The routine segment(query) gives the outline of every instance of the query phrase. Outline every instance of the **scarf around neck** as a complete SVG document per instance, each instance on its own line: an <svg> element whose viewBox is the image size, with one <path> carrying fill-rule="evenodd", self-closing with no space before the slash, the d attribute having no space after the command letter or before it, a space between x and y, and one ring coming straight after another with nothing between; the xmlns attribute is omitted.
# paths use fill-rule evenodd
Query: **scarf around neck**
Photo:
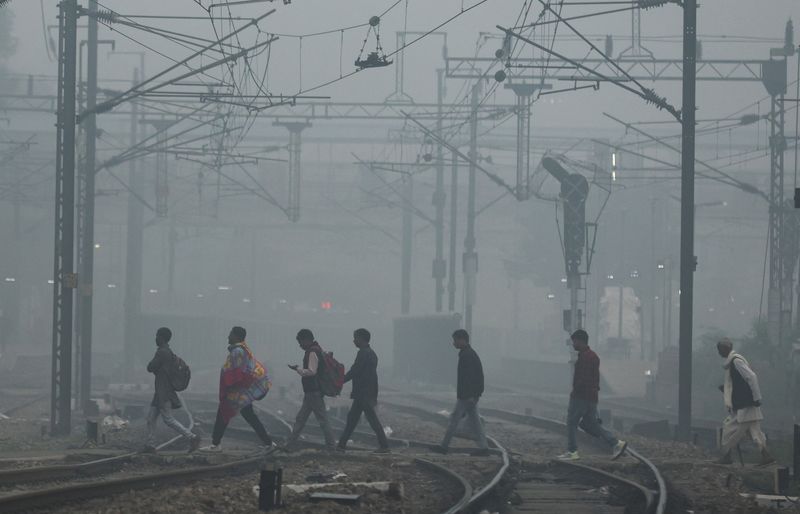
<svg viewBox="0 0 800 514"><path fill-rule="evenodd" d="M731 350L723 365L723 369L725 370L724 385L724 400L726 408L732 409L732 378L730 370L732 365L734 367L734 359L738 358L749 368L749 364L745 358L739 354Z"/></svg>

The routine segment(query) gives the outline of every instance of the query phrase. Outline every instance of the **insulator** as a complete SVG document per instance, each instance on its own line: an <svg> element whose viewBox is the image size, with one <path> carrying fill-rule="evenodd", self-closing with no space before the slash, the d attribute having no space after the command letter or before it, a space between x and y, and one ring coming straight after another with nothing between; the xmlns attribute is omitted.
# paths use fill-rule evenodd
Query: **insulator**
<svg viewBox="0 0 800 514"><path fill-rule="evenodd" d="M740 117L740 124L743 125L749 125L755 123L761 119L761 116L756 114L747 114Z"/></svg>
<svg viewBox="0 0 800 514"><path fill-rule="evenodd" d="M94 15L98 21L109 23L117 23L117 14L113 11L106 9L98 9Z"/></svg>
<svg viewBox="0 0 800 514"><path fill-rule="evenodd" d="M673 0L638 0L638 4L640 9L647 9L656 7L660 7L666 4L671 2Z"/></svg>

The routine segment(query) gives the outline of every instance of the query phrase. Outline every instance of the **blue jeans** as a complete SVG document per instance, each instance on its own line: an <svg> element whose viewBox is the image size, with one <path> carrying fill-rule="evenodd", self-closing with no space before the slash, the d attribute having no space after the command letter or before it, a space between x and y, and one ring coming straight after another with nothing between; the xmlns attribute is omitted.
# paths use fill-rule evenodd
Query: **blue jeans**
<svg viewBox="0 0 800 514"><path fill-rule="evenodd" d="M485 435L477 409L477 399L458 399L455 407L451 415L449 423L443 440L441 444L443 448L448 448L451 440L457 428L459 423L464 416L467 417L477 438L478 445L482 449L487 449L488 447Z"/></svg>
<svg viewBox="0 0 800 514"><path fill-rule="evenodd" d="M598 421L597 407L597 403L581 399L571 398L569 402L567 422L568 451L572 452L577 451L577 429L579 426L586 432L594 437L602 438L608 445L612 447L618 443L618 439L606 429L602 427Z"/></svg>

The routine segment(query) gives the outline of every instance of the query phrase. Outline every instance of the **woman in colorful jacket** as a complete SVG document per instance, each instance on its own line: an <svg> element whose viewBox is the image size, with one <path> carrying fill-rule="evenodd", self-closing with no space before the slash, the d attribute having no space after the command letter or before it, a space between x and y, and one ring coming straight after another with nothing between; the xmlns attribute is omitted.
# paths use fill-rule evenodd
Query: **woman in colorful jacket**
<svg viewBox="0 0 800 514"><path fill-rule="evenodd" d="M265 397L271 385L268 377L266 368L255 358L245 342L246 332L244 328L236 326L231 329L228 339L228 348L229 354L222 368L220 376L219 395L220 402L212 434L212 445L200 449L207 452L222 452L221 441L227 426L232 418L239 412L256 433L266 448L273 447L273 441L254 411L252 403Z"/></svg>

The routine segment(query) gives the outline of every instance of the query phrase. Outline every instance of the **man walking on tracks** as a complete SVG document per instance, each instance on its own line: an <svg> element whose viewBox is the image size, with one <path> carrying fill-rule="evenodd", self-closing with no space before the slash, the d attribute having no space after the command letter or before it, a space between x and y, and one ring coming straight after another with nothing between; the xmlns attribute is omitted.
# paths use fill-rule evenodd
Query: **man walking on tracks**
<svg viewBox="0 0 800 514"><path fill-rule="evenodd" d="M566 453L557 457L562 460L576 460L580 458L577 449L577 430L578 426L594 437L603 439L613 450L613 459L618 459L627 450L627 442L618 439L600 424L597 411L599 384L599 370L600 360L596 353L592 351L588 344L588 333L584 330L578 329L571 336L573 347L578 353L573 376L573 385L568 407L567 426L568 447Z"/></svg>
<svg viewBox="0 0 800 514"><path fill-rule="evenodd" d="M247 331L242 327L236 326L231 329L228 339L228 355L220 373L219 396L220 401L212 434L212 444L200 450L206 452L222 452L221 440L230 421L239 411L245 420L253 429L263 444L263 450L273 447L273 441L253 409L253 402L264 398L270 389L271 384L265 366L255 358L245 341Z"/></svg>
<svg viewBox="0 0 800 514"><path fill-rule="evenodd" d="M161 417L166 425L185 437L190 441L190 452L194 451L199 447L200 437L193 433L172 416L172 410L180 408L181 404L175 389L170 380L170 372L176 358L169 345L172 335L171 329L163 326L157 330L155 339L157 347L154 357L147 366L147 371L155 375L155 390L147 418L147 442L143 451L147 453L152 453L156 451L155 444L155 431L158 418Z"/></svg>
<svg viewBox="0 0 800 514"><path fill-rule="evenodd" d="M375 411L378 394L378 380L377 371L378 357L370 345L371 333L362 327L354 331L353 342L359 349L354 364L345 376L345 382L352 380L353 383L351 397L353 401L351 408L348 413L346 426L340 437L337 449L341 451L345 450L347 442L355 429L363 413L376 435L379 447L376 453L389 453L388 442L382 426Z"/></svg>
<svg viewBox="0 0 800 514"><path fill-rule="evenodd" d="M334 449L335 440L327 416L324 396L320 384L320 377L324 363L321 346L316 342L312 331L304 328L298 332L296 339L300 347L304 352L302 367L295 365L288 366L300 375L304 395L301 407L297 414L292 432L286 443L286 448L291 449L298 439L311 413L313 412L323 432L326 445L330 450Z"/></svg>
<svg viewBox="0 0 800 514"><path fill-rule="evenodd" d="M760 407L762 398L757 377L744 357L733 351L733 345L729 338L724 338L717 343L717 349L720 356L726 360L723 366L725 370L724 384L721 388L724 395L724 403L730 415L724 421L722 437L722 457L717 461L721 464L732 464L731 452L742 440L748 433L760 449L761 455L760 465L772 464L775 460L768 451L766 438L760 426L763 415Z"/></svg>
<svg viewBox="0 0 800 514"><path fill-rule="evenodd" d="M467 330L459 329L452 334L452 344L459 352L457 375L457 401L441 444L437 450L443 453L448 453L450 442L462 418L467 417L475 434L479 448L477 455L488 455L488 448L486 438L477 407L478 402L484 391L484 376L481 360L470 344L470 338Z"/></svg>

